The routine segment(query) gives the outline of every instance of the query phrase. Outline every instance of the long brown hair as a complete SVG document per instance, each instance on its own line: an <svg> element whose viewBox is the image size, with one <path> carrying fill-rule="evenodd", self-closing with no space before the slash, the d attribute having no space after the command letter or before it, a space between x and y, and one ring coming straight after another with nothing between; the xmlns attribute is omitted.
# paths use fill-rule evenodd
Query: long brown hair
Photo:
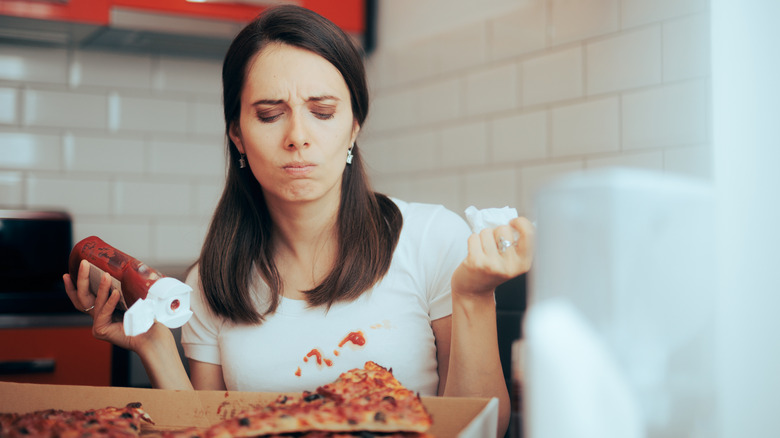
<svg viewBox="0 0 780 438"><path fill-rule="evenodd" d="M240 114L240 99L250 59L270 42L278 42L306 49L323 57L340 71L350 92L353 116L361 127L368 113L368 93L361 51L345 33L330 21L310 10L291 5L269 8L248 25L236 36L225 57L222 73L224 114L226 127L228 167L226 184L211 222L199 260L200 281L209 306L216 314L237 322L259 322L278 307L283 282L275 264L273 242L271 238L272 222L261 188L251 171L237 167L241 155L227 133ZM379 281L388 271L402 226L402 216L397 206L384 195L373 192L363 165L359 148L356 144L352 150L354 157L351 164L346 166L342 177L340 206L337 219L338 237L338 261L320 285L304 293L309 304L329 306L338 301L355 299ZM258 309L250 291L256 268L272 291L268 309Z"/></svg>

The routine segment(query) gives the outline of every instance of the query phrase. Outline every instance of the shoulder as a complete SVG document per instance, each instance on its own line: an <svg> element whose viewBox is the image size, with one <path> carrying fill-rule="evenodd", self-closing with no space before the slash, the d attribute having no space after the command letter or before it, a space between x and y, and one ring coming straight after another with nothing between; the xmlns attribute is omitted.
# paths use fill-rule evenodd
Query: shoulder
<svg viewBox="0 0 780 438"><path fill-rule="evenodd" d="M410 246L418 251L423 247L438 248L463 245L466 249L466 243L471 231L465 220L460 216L442 205L436 204L407 202L391 198L398 206L403 216L403 226L398 246Z"/></svg>
<svg viewBox="0 0 780 438"><path fill-rule="evenodd" d="M394 198L390 198L398 207L404 219L404 228L411 227L426 227L436 223L436 227L452 227L459 228L462 226L468 227L464 219L454 212L439 204L409 202Z"/></svg>
<svg viewBox="0 0 780 438"><path fill-rule="evenodd" d="M185 279L185 283L194 288L197 286L199 290L199 264L196 263L188 269Z"/></svg>

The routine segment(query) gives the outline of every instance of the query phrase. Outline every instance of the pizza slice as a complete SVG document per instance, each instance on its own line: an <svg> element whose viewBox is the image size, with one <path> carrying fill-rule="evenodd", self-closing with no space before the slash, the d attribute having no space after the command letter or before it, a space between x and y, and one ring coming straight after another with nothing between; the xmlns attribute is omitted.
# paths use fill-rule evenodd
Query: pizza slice
<svg viewBox="0 0 780 438"><path fill-rule="evenodd" d="M150 417L143 410L140 403L131 403L122 408L109 407L84 411L68 411L51 409L22 414L0 414L0 436L9 438L22 437L28 438L35 437L96 437L136 437L140 435L142 422L154 424Z"/></svg>
<svg viewBox="0 0 780 438"><path fill-rule="evenodd" d="M308 437L315 438L320 436L339 437L333 433L341 433L348 437L351 432L371 433L379 436L383 433L394 433L398 436L422 437L432 424L432 418L423 405L419 395L405 388L396 380L391 371L372 362L367 362L363 369L354 369L341 374L336 381L320 387L314 392L305 392L299 397L283 397L268 405L243 412L236 416L218 423L207 429L192 429L161 433L164 438L202 438L280 436L293 433L309 433Z"/></svg>

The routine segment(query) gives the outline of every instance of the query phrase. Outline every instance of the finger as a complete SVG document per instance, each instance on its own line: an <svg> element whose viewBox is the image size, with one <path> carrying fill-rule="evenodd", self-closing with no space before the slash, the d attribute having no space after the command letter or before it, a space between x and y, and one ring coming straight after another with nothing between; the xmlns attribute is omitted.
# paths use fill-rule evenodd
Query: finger
<svg viewBox="0 0 780 438"><path fill-rule="evenodd" d="M100 281L98 286L97 295L93 297L90 293L91 298L87 301L82 303L84 306L83 310L88 313L93 309L97 307L99 300L102 304L103 300L105 300L97 297L107 297L111 286L111 276L107 273L105 273L101 276Z"/></svg>
<svg viewBox="0 0 780 438"><path fill-rule="evenodd" d="M516 251L508 251L509 249L517 246L517 243L520 236L518 232L508 225L503 225L495 228L493 233L495 245L496 245L497 251L500 255L505 255L514 253Z"/></svg>
<svg viewBox="0 0 780 438"><path fill-rule="evenodd" d="M78 298L77 291L73 284L73 283L69 274L64 274L63 279L65 290L68 297L72 303L75 307L80 308L80 303L78 302Z"/></svg>
<svg viewBox="0 0 780 438"><path fill-rule="evenodd" d="M77 285L77 296L78 302L75 304L79 304L81 309L87 308L91 306L93 301L91 292L90 291L90 284L89 275L90 269L89 264L86 260L82 260L79 267L76 285Z"/></svg>
<svg viewBox="0 0 780 438"><path fill-rule="evenodd" d="M94 329L98 335L104 335L107 327L111 325L113 321L112 316L119 301L119 295L120 295L116 289L105 290L101 289L96 300L94 318Z"/></svg>
<svg viewBox="0 0 780 438"><path fill-rule="evenodd" d="M498 248L496 242L495 229L491 228L484 228L479 234L480 239L483 253L489 256L498 255Z"/></svg>
<svg viewBox="0 0 780 438"><path fill-rule="evenodd" d="M526 257L532 258L533 256L535 246L535 228L531 221L524 217L519 217L510 221L510 225L519 235L518 244L517 249L518 253Z"/></svg>
<svg viewBox="0 0 780 438"><path fill-rule="evenodd" d="M468 254L469 258L473 259L477 257L481 257L484 252L482 245L481 238L479 233L472 233L469 237L467 243L468 250Z"/></svg>

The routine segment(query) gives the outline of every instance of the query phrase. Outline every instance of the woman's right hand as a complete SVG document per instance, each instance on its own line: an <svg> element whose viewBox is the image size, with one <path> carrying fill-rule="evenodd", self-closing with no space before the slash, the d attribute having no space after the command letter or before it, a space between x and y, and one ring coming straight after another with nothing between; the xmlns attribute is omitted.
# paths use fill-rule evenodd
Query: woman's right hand
<svg viewBox="0 0 780 438"><path fill-rule="evenodd" d="M125 336L123 322L114 320L113 314L120 299L120 291L111 288L111 278L106 272L100 280L96 296L89 291L89 263L83 260L80 265L75 287L69 274L64 274L63 279L68 296L75 307L93 318L93 336L98 339L107 341L117 346L138 353L154 388L189 390L194 389L178 353L174 337L170 329L156 321L147 332L136 336Z"/></svg>
<svg viewBox="0 0 780 438"><path fill-rule="evenodd" d="M79 310L90 315L93 319L93 336L98 339L107 341L122 348L137 352L147 343L152 341L156 336L165 335L159 332L167 329L160 324L155 324L148 332L138 336L125 336L123 323L115 321L113 315L120 298L119 290L111 289L111 277L106 273L101 277L96 296L90 292L89 263L83 260L79 266L78 276L75 283L75 288L70 274L64 274L63 279L68 296L75 307Z"/></svg>

